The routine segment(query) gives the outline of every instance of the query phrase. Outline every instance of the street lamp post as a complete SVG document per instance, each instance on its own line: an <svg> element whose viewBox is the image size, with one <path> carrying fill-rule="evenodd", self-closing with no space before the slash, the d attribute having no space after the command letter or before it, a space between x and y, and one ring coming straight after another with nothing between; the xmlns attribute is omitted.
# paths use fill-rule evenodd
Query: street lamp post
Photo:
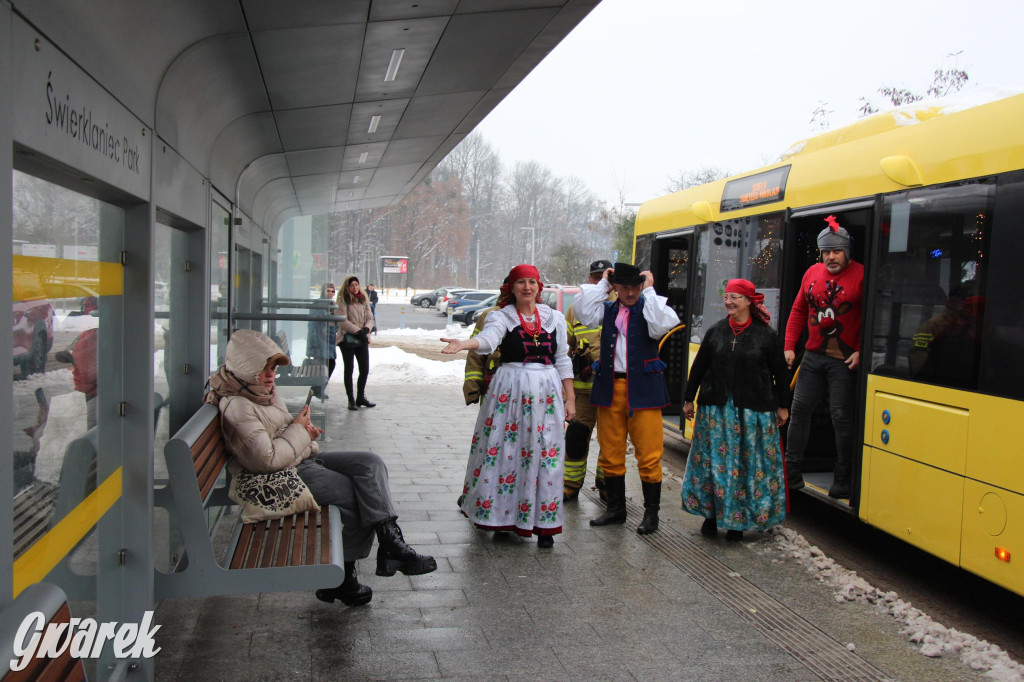
<svg viewBox="0 0 1024 682"><path fill-rule="evenodd" d="M535 260L535 235L536 227L521 227L522 230L527 230L531 231L531 265L536 265Z"/></svg>

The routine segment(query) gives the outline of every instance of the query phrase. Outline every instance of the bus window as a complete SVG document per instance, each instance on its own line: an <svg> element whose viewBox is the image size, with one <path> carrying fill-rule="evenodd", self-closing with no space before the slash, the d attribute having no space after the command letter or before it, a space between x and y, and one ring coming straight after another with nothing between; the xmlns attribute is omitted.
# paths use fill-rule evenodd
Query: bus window
<svg viewBox="0 0 1024 682"><path fill-rule="evenodd" d="M651 259L652 247L655 237L654 233L647 235L637 236L636 241L634 259L634 264L642 271L647 270L651 270Z"/></svg>
<svg viewBox="0 0 1024 682"><path fill-rule="evenodd" d="M781 273L783 213L773 213L759 216L745 217L698 227L695 260L694 292L691 297L693 308L690 315L690 342L700 342L707 327L726 316L725 308L721 297L728 279L741 278L752 280L759 292L765 294L765 305L771 315L771 325L778 330L779 310L779 290Z"/></svg>
<svg viewBox="0 0 1024 682"><path fill-rule="evenodd" d="M1024 253L1024 230L1020 229L1024 213L1024 171L999 177L993 220L993 226L987 271L985 344L982 350L981 390L986 393L1024 400L1024 302L1020 290L1021 274L1020 267L1021 259L1020 254Z"/></svg>
<svg viewBox="0 0 1024 682"><path fill-rule="evenodd" d="M987 242L990 229L995 187L991 181L916 191L886 197L881 223L871 366L873 372L951 387L977 389L985 307L984 288Z"/></svg>

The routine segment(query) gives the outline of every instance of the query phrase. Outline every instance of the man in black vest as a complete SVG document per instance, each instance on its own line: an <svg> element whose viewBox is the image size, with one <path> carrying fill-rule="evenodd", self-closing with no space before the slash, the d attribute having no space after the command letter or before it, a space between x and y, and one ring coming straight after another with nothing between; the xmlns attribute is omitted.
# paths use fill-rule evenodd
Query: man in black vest
<svg viewBox="0 0 1024 682"><path fill-rule="evenodd" d="M677 314L667 306L667 298L655 294L653 274L629 264L615 263L596 285L583 285L574 305L577 320L590 327L602 326L600 356L590 400L598 409L599 466L605 471L607 506L605 513L589 522L594 526L625 523L626 519L625 494L625 459L627 434L634 445L643 491L645 514L636 531L641 534L651 533L658 529L662 478L663 428L660 410L670 403L664 375L665 363L658 357L658 341L679 322ZM613 287L617 295L617 300L607 301L608 294Z"/></svg>

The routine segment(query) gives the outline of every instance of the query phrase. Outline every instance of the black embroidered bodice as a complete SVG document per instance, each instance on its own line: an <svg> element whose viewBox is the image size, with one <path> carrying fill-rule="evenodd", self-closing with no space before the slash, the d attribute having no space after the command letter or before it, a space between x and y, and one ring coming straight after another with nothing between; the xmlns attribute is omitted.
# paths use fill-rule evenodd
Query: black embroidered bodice
<svg viewBox="0 0 1024 682"><path fill-rule="evenodd" d="M555 335L542 329L537 336L536 343L533 336L525 332L520 325L506 333L500 345L501 363L539 363L549 365L554 365L555 343Z"/></svg>

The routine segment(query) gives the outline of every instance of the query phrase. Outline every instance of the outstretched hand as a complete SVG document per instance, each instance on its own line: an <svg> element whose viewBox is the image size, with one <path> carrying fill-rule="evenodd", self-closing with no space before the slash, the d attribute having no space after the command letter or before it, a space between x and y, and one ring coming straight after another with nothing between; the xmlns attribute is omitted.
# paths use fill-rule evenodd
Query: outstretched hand
<svg viewBox="0 0 1024 682"><path fill-rule="evenodd" d="M442 338L439 340L448 344L440 351L444 354L454 354L466 349L467 347L464 340L451 338Z"/></svg>

